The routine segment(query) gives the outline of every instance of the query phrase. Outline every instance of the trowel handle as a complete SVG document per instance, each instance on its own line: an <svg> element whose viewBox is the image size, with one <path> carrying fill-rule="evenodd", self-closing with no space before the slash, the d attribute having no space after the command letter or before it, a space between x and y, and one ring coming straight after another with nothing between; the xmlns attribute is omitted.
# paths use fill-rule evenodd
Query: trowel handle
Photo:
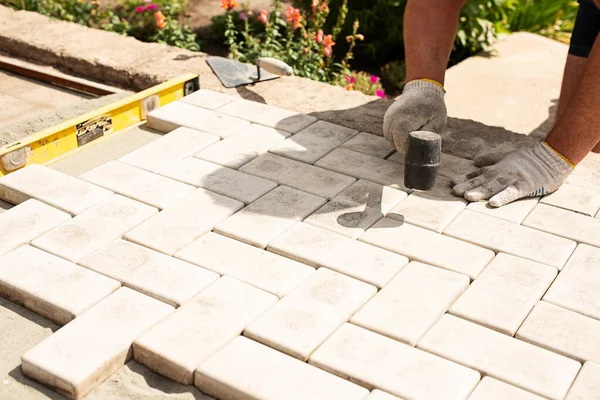
<svg viewBox="0 0 600 400"><path fill-rule="evenodd" d="M256 62L257 66L273 74L283 76L289 76L293 75L293 68L284 62L280 60L273 58L258 58Z"/></svg>

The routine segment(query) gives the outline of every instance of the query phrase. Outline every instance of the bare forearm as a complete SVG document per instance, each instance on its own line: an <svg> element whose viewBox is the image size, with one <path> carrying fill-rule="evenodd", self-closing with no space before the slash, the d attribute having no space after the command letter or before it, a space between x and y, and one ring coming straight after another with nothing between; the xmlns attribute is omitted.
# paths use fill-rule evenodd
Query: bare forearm
<svg viewBox="0 0 600 400"><path fill-rule="evenodd" d="M570 160L576 166L600 141L600 40L596 40L579 83L568 105L553 129L548 135L546 140L548 144Z"/></svg>
<svg viewBox="0 0 600 400"><path fill-rule="evenodd" d="M423 78L433 79L443 84L445 72L457 31L459 14L462 7L466 0L409 0L405 11L404 24L405 57L406 61L407 81Z"/></svg>

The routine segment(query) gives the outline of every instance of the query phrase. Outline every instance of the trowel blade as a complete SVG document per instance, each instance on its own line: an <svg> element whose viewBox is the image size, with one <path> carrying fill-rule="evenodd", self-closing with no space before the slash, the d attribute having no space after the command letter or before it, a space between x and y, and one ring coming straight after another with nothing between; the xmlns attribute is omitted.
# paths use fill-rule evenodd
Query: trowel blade
<svg viewBox="0 0 600 400"><path fill-rule="evenodd" d="M207 57L206 61L225 88L232 88L275 79L280 77L270 73L261 68L261 76L260 80L257 80L257 69L255 65L247 64L232 60L222 57L213 56Z"/></svg>

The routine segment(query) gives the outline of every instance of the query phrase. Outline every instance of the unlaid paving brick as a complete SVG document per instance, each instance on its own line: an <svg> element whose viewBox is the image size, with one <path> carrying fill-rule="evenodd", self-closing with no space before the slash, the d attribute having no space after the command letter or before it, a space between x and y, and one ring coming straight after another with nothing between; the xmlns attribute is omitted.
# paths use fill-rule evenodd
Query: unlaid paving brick
<svg viewBox="0 0 600 400"><path fill-rule="evenodd" d="M235 118L179 101L175 101L157 109L149 113L147 117L147 124L148 128L167 133L181 127L185 127L200 131L203 131L217 136L223 138L245 129L249 126L248 122L241 119Z"/></svg>
<svg viewBox="0 0 600 400"><path fill-rule="evenodd" d="M256 116L261 114L271 109L273 107L266 104L240 98L218 109L219 112L228 115L250 121L254 119Z"/></svg>
<svg viewBox="0 0 600 400"><path fill-rule="evenodd" d="M494 252L459 240L438 234L428 230L389 218L383 218L363 234L359 239L364 242L401 254L413 260L421 262L464 274L474 279L494 257Z"/></svg>
<svg viewBox="0 0 600 400"><path fill-rule="evenodd" d="M121 288L69 323L23 355L21 367L25 375L76 399L81 398L117 371L131 356L131 345L136 338L174 310L173 307L127 288Z"/></svg>
<svg viewBox="0 0 600 400"><path fill-rule="evenodd" d="M595 246L600 247L600 220L595 218L544 204L537 205L523 223L523 225L570 239Z"/></svg>
<svg viewBox="0 0 600 400"><path fill-rule="evenodd" d="M530 311L541 298L553 281L557 274L557 270L549 266L506 254L500 253L494 259L450 308L451 313L509 335L513 336Z"/></svg>
<svg viewBox="0 0 600 400"><path fill-rule="evenodd" d="M215 232L222 234L258 247L265 248L269 242L309 215L325 203L325 199L311 194L284 186L279 186L226 220L214 227Z"/></svg>
<svg viewBox="0 0 600 400"><path fill-rule="evenodd" d="M411 262L364 306L351 318L351 322L365 328L414 346L419 340L437 321L468 286L470 281L467 276L417 262Z"/></svg>
<svg viewBox="0 0 600 400"><path fill-rule="evenodd" d="M160 138L126 155L119 160L124 163L153 172L158 172L174 164L183 159L193 155L204 148L219 141L219 137L209 133L203 132L183 127L185 128L179 128Z"/></svg>
<svg viewBox="0 0 600 400"><path fill-rule="evenodd" d="M394 152L394 149L388 140L383 137L368 133L362 132L352 138L340 146L349 150L361 153L380 158L385 158Z"/></svg>
<svg viewBox="0 0 600 400"><path fill-rule="evenodd" d="M440 233L466 206L467 202L463 199L455 196L450 192L450 180L440 176L437 179L435 188L431 191L425 192L415 191L393 208L387 216L394 219L405 222Z"/></svg>
<svg viewBox="0 0 600 400"><path fill-rule="evenodd" d="M155 208L115 194L112 198L94 207L32 241L32 245L46 251L76 263L84 257L111 242L121 237L128 231L154 215L159 210Z"/></svg>
<svg viewBox="0 0 600 400"><path fill-rule="evenodd" d="M373 286L322 267L307 279L294 290L247 327L244 332L245 336L302 360L307 360L312 352L332 334L340 325L349 320L352 315L376 293L377 289Z"/></svg>
<svg viewBox="0 0 600 400"><path fill-rule="evenodd" d="M341 235L304 223L298 223L269 243L268 250L316 267L325 267L382 288L409 262L407 258L398 254L368 244L353 240Z"/></svg>
<svg viewBox="0 0 600 400"><path fill-rule="evenodd" d="M105 189L54 170L37 164L33 164L0 178L0 199L16 205L33 198L73 215L79 214L97 204L111 197L113 193Z"/></svg>
<svg viewBox="0 0 600 400"><path fill-rule="evenodd" d="M64 325L119 288L119 282L62 259L30 246L26 245L0 258L0 295L7 298L16 303L21 304L35 312L59 324Z"/></svg>
<svg viewBox="0 0 600 400"><path fill-rule="evenodd" d="M364 180L360 180L347 188L314 213L304 220L306 222L355 239L382 217L407 196L405 192Z"/></svg>
<svg viewBox="0 0 600 400"><path fill-rule="evenodd" d="M600 364L592 362L586 362L583 366L577 378L565 400L600 400Z"/></svg>
<svg viewBox="0 0 600 400"><path fill-rule="evenodd" d="M377 389L376 389L372 391L370 395L366 400L402 400L402 399Z"/></svg>
<svg viewBox="0 0 600 400"><path fill-rule="evenodd" d="M445 314L424 337L419 344L420 348L448 359L478 370L484 374L501 380L521 388L554 400L563 399L582 365L576 361L476 324L451 315Z"/></svg>
<svg viewBox="0 0 600 400"><path fill-rule="evenodd" d="M237 99L236 97L221 93L203 89L201 89L186 96L181 99L182 102L186 103L211 110L215 110Z"/></svg>
<svg viewBox="0 0 600 400"><path fill-rule="evenodd" d="M519 224L525 219L538 203L540 197L535 197L531 198L527 198L518 200L501 207L493 207L489 206L487 201L483 201L471 203L468 205L468 209L474 211L482 213L514 223Z"/></svg>
<svg viewBox="0 0 600 400"><path fill-rule="evenodd" d="M549 195L543 197L540 201L542 203L569 210L591 216L594 216L600 208L600 193L595 191L567 184L563 184L557 191Z"/></svg>
<svg viewBox="0 0 600 400"><path fill-rule="evenodd" d="M134 356L137 361L160 373L182 384L192 384L194 369L240 334L247 325L271 306L277 300L275 296L229 277L223 277L182 306L169 316L140 337L134 343Z"/></svg>
<svg viewBox="0 0 600 400"><path fill-rule="evenodd" d="M429 399L462 400L466 398L480 379L480 374L476 371L359 327L349 324L344 324L319 347L310 358L309 363L347 378L361 385L371 389L375 387L395 395L409 399Z"/></svg>
<svg viewBox="0 0 600 400"><path fill-rule="evenodd" d="M152 218L128 232L124 237L128 240L161 252L171 256L185 246L212 229L215 225L224 220L243 207L243 203L233 199L199 188L194 192L178 201Z"/></svg>
<svg viewBox="0 0 600 400"><path fill-rule="evenodd" d="M469 400L544 400L544 398L524 390L487 376L485 376L480 382L468 399Z"/></svg>
<svg viewBox="0 0 600 400"><path fill-rule="evenodd" d="M216 272L222 275L228 275L281 297L286 294L297 286L316 270L312 267L235 240L213 233L209 232L178 252L175 256L179 258Z"/></svg>
<svg viewBox="0 0 600 400"><path fill-rule="evenodd" d="M239 170L241 171L275 181L280 184L285 185L329 199L334 197L356 180L354 178L324 169L309 165L304 163L270 154L265 154L245 165Z"/></svg>
<svg viewBox="0 0 600 400"><path fill-rule="evenodd" d="M30 199L0 214L0 255L3 255L29 242L39 236L49 231L70 219L70 215L62 211L56 209L35 199Z"/></svg>
<svg viewBox="0 0 600 400"><path fill-rule="evenodd" d="M282 156L307 163L312 164L324 156L343 143L347 141L358 133L358 131L323 121L318 121L307 128L294 135L278 145L269 150L269 152Z"/></svg>
<svg viewBox="0 0 600 400"><path fill-rule="evenodd" d="M162 170L160 174L198 187L202 187L206 189L243 202L249 204L276 187L278 185L271 181L206 161L194 157L190 157Z"/></svg>
<svg viewBox="0 0 600 400"><path fill-rule="evenodd" d="M198 158L231 168L237 169L260 155L267 153L268 150L286 139L290 133L259 125L253 124L236 134L226 138L220 142L195 154Z"/></svg>
<svg viewBox="0 0 600 400"><path fill-rule="evenodd" d="M439 175L450 179L471 173L478 169L473 163L473 161L451 155L450 154L442 153L441 155ZM404 155L398 152L389 157L388 160L400 163L404 163Z"/></svg>
<svg viewBox="0 0 600 400"><path fill-rule="evenodd" d="M444 234L468 242L491 249L497 252L503 252L556 267L559 271L563 266L575 248L576 243L570 240L506 221L470 210L465 210L445 229Z"/></svg>
<svg viewBox="0 0 600 400"><path fill-rule="evenodd" d="M120 162L111 161L80 176L81 179L113 191L122 195L144 203L160 209L164 208L195 190L196 189L192 186L154 174L145 170L139 169Z"/></svg>
<svg viewBox="0 0 600 400"><path fill-rule="evenodd" d="M538 302L516 334L517 338L527 341L536 345L581 361L591 361L600 362L600 325L600 321L542 301Z"/></svg>
<svg viewBox="0 0 600 400"><path fill-rule="evenodd" d="M275 107L271 107L267 110L259 113L251 117L249 121L274 128L294 134L311 125L317 121L317 118L312 116L301 114L291 111Z"/></svg>
<svg viewBox="0 0 600 400"><path fill-rule="evenodd" d="M86 257L80 261L80 265L117 280L126 286L176 307L181 305L191 298L214 281L219 278L218 274L138 245L119 239Z"/></svg>
<svg viewBox="0 0 600 400"><path fill-rule="evenodd" d="M221 399L241 399L286 400L294 398L300 399L323 400L363 400L369 394L368 390L353 383L312 366L265 346L244 337L238 337L228 345L205 362L195 371L195 386L204 392Z"/></svg>

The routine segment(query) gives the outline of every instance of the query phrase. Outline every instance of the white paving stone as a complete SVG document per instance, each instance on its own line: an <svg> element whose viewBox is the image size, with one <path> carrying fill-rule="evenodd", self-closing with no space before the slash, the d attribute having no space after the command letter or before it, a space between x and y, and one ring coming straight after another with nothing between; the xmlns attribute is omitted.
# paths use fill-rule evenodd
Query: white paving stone
<svg viewBox="0 0 600 400"><path fill-rule="evenodd" d="M600 193L594 191L564 183L557 191L549 195L543 197L540 201L542 203L569 210L591 216L594 216L600 208Z"/></svg>
<svg viewBox="0 0 600 400"><path fill-rule="evenodd" d="M377 389L376 389L372 391L370 395L366 400L403 400L399 398Z"/></svg>
<svg viewBox="0 0 600 400"><path fill-rule="evenodd" d="M317 118L309 115L301 114L291 111L275 107L269 107L269 109L263 112L258 113L250 118L250 121L259 124L285 131L294 134L304 129L316 122Z"/></svg>
<svg viewBox="0 0 600 400"><path fill-rule="evenodd" d="M322 343L341 325L376 293L376 287L327 269L321 268L294 290L247 327L244 332L245 336L302 360L307 360L312 352Z"/></svg>
<svg viewBox="0 0 600 400"><path fill-rule="evenodd" d="M267 153L268 150L286 139L290 133L259 125L253 124L237 133L226 138L220 142L203 150L196 154L196 157L227 167L237 169L260 155Z"/></svg>
<svg viewBox="0 0 600 400"><path fill-rule="evenodd" d="M364 180L360 180L344 190L330 201L306 219L305 222L312 224L355 239L382 217L407 196L405 192Z"/></svg>
<svg viewBox="0 0 600 400"><path fill-rule="evenodd" d="M243 207L243 203L215 193L199 188L194 192L178 201L126 234L125 238L131 241L169 255L173 254L202 235L211 230L215 225L224 220Z"/></svg>
<svg viewBox="0 0 600 400"><path fill-rule="evenodd" d="M338 377L265 346L244 337L239 337L200 366L195 373L195 386L204 392L221 399L250 399L273 400L307 399L314 400L363 400L369 394L368 390L344 379Z"/></svg>
<svg viewBox="0 0 600 400"><path fill-rule="evenodd" d="M119 160L124 163L153 172L158 172L174 164L183 159L191 156L206 147L219 141L219 137L209 133L203 132L183 127L185 128L179 128L148 144L126 155Z"/></svg>
<svg viewBox="0 0 600 400"><path fill-rule="evenodd" d="M114 161L111 161L80 176L81 179L113 191L122 195L144 203L160 209L163 209L174 202L194 191L195 187L157 175L147 171L130 166L126 164Z"/></svg>
<svg viewBox="0 0 600 400"><path fill-rule="evenodd" d="M276 187L276 183L268 180L196 158L191 157L183 160L171 166L166 168L160 172L163 175L197 187L201 187L214 192L243 202L249 204Z"/></svg>
<svg viewBox="0 0 600 400"><path fill-rule="evenodd" d="M480 382L471 395L467 400L544 400L544 398L524 390L487 376L485 376Z"/></svg>
<svg viewBox="0 0 600 400"><path fill-rule="evenodd" d="M468 174L478 169L473 163L473 161L451 155L450 154L442 153L441 155L439 175L440 176L452 179L452 178ZM400 163L404 163L404 157L401 153L397 152L388 158L388 160Z"/></svg>
<svg viewBox="0 0 600 400"><path fill-rule="evenodd" d="M365 243L359 242L329 231L303 223L298 223L269 243L268 250L316 267L325 267L374 285L378 287L383 287L408 263L408 259L398 254Z"/></svg>
<svg viewBox="0 0 600 400"><path fill-rule="evenodd" d="M464 274L475 279L483 269L494 257L494 252L459 240L438 234L428 230L389 218L383 218L361 236L360 240L403 255L413 260L421 262Z"/></svg>
<svg viewBox="0 0 600 400"><path fill-rule="evenodd" d="M363 132L355 136L351 139L341 145L340 147L357 152L380 158L384 158L390 155L394 150L389 141L383 137Z"/></svg>
<svg viewBox="0 0 600 400"><path fill-rule="evenodd" d="M445 229L444 234L453 237L500 252L504 252L561 269L575 248L575 242L534 229L516 224L470 210L465 210Z"/></svg>
<svg viewBox="0 0 600 400"><path fill-rule="evenodd" d="M154 215L159 210L155 208L115 194L113 197L102 203L95 206L63 224L30 242L36 247L76 263L85 256L95 251L122 236L128 231Z"/></svg>
<svg viewBox="0 0 600 400"><path fill-rule="evenodd" d="M80 265L120 281L123 285L174 306L180 306L214 281L219 278L218 274L180 260L169 257L163 254L135 244L120 239L102 248L81 260Z"/></svg>
<svg viewBox="0 0 600 400"><path fill-rule="evenodd" d="M257 117L256 116L266 112L272 109L273 107L266 104L253 101L245 99L236 99L235 101L231 102L224 106L218 109L219 112L224 114L243 119L250 121Z"/></svg>
<svg viewBox="0 0 600 400"><path fill-rule="evenodd" d="M215 110L237 99L236 97L221 93L203 89L201 89L186 96L181 99L182 102L190 104L211 110Z"/></svg>
<svg viewBox="0 0 600 400"><path fill-rule="evenodd" d="M33 198L73 215L77 215L112 196L113 192L38 164L33 164L0 178L0 199L16 205Z"/></svg>
<svg viewBox="0 0 600 400"><path fill-rule="evenodd" d="M516 337L547 349L581 361L592 361L600 363L600 321L542 301L538 302L518 331Z"/></svg>
<svg viewBox="0 0 600 400"><path fill-rule="evenodd" d="M274 254L244 243L213 233L209 232L178 252L175 256L189 262L216 272L222 275L228 275L281 297L293 289L314 272L314 268L287 258Z"/></svg>
<svg viewBox="0 0 600 400"><path fill-rule="evenodd" d="M489 206L487 201L474 202L468 205L468 209L474 211L485 214L511 222L518 224L522 223L524 219L525 219L538 203L540 197L532 197L534 198L529 198L518 200L501 207L493 207Z"/></svg>
<svg viewBox="0 0 600 400"><path fill-rule="evenodd" d="M523 222L523 225L570 239L595 246L600 247L600 220L595 218L544 204L539 204Z"/></svg>
<svg viewBox="0 0 600 400"><path fill-rule="evenodd" d="M582 368L570 391L565 400L600 400L600 364L591 362L586 362Z"/></svg>
<svg viewBox="0 0 600 400"><path fill-rule="evenodd" d="M140 337L134 343L134 356L137 361L162 374L182 384L192 384L194 369L240 334L245 326L265 311L277 300L275 296L229 277L223 277L182 306L169 316Z"/></svg>
<svg viewBox="0 0 600 400"><path fill-rule="evenodd" d="M131 356L131 345L137 337L171 312L173 307L127 288L121 288L34 347L23 355L21 367L25 376L35 379L73 398L81 398L117 371Z"/></svg>
<svg viewBox="0 0 600 400"><path fill-rule="evenodd" d="M355 324L397 340L402 341L414 346L425 333L430 329L467 287L470 281L467 276L417 262L412 262L407 266L372 299L351 318L351 322Z"/></svg>
<svg viewBox="0 0 600 400"><path fill-rule="evenodd" d="M149 113L147 117L147 124L148 128L167 133L181 127L185 127L200 131L208 132L223 138L245 129L249 126L248 122L243 120L200 108L196 106L179 101L174 101Z"/></svg>
<svg viewBox="0 0 600 400"><path fill-rule="evenodd" d="M279 186L226 220L215 226L214 231L258 247L265 248L269 242L298 222L305 218L325 203L325 199L308 193L284 186Z"/></svg>
<svg viewBox="0 0 600 400"><path fill-rule="evenodd" d="M568 358L454 316L446 314L438 322L424 337L419 343L419 347L427 351L475 369L486 375L496 378L521 388L554 400L559 400L564 398L580 368L580 363Z"/></svg>
<svg viewBox="0 0 600 400"><path fill-rule="evenodd" d="M323 121L319 121L289 138L278 145L270 149L270 152L282 156L307 163L312 164L330 152L337 147L350 139L358 133L358 131Z"/></svg>
<svg viewBox="0 0 600 400"><path fill-rule="evenodd" d="M455 196L450 192L450 180L446 178L439 176L436 182L436 187L431 191L425 192L415 191L393 208L387 216L400 221L404 221L408 223L440 233L466 206L467 202L463 199Z"/></svg>
<svg viewBox="0 0 600 400"><path fill-rule="evenodd" d="M345 324L312 354L309 362L326 370L340 375L371 389L375 387L395 395L409 399L424 399L465 400L480 379L480 374L473 370L367 330L350 324Z"/></svg>
<svg viewBox="0 0 600 400"><path fill-rule="evenodd" d="M70 219L70 215L54 208L34 199L30 199L0 214L0 255L3 255L29 242L39 236L49 231Z"/></svg>
<svg viewBox="0 0 600 400"><path fill-rule="evenodd" d="M31 246L26 245L0 258L0 294L14 302L21 304L35 312L59 324L64 325L119 288L119 282L42 251Z"/></svg>
<svg viewBox="0 0 600 400"><path fill-rule="evenodd" d="M534 306L542 297L557 275L557 270L552 267L510 255L500 253L495 258L450 308L451 313L509 335L513 336Z"/></svg>

